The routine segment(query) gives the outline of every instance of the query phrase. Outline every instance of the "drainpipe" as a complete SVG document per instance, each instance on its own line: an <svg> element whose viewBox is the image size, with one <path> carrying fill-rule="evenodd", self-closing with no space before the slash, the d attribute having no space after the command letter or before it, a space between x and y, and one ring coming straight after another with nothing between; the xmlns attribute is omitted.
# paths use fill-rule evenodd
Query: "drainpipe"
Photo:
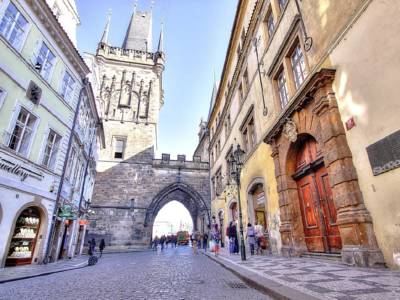
<svg viewBox="0 0 400 300"><path fill-rule="evenodd" d="M63 168L57 193L56 200L52 216L52 222L50 227L49 238L46 248L45 257L42 263L47 264L49 261L49 253L53 243L55 231L55 225L57 217L58 210L60 205L60 198L66 172L67 164L72 146L73 138L74 133L77 120L79 114L79 110L83 95L84 92L88 83L88 78L82 79L83 87L81 88L77 105L74 116L74 118L68 143L67 150L64 162Z"/></svg>

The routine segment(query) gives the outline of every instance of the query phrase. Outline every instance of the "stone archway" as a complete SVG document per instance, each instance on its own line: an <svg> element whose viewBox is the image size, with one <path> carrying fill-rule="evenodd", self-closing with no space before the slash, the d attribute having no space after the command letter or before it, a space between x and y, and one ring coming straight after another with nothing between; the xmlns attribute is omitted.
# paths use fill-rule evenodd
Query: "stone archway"
<svg viewBox="0 0 400 300"><path fill-rule="evenodd" d="M181 182L177 182L166 187L159 192L153 199L150 205L148 206L144 222L144 227L147 227L150 234L152 231L153 225L155 218L160 210L169 202L174 200L182 203L189 212L192 218L193 222L193 226L194 230L198 230L198 222L201 218L205 218L208 222L208 224L211 224L211 218L210 220L209 210L204 200L199 193L187 184Z"/></svg>

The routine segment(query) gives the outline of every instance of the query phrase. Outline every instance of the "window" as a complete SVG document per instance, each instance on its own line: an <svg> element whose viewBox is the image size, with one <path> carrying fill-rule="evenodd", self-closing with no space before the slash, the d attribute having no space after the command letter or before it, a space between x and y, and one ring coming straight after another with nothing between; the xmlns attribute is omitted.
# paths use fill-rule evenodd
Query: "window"
<svg viewBox="0 0 400 300"><path fill-rule="evenodd" d="M44 152L43 160L42 164L46 166L50 169L52 170L54 169L57 155L61 139L61 136L56 133L52 130L50 128L50 131L47 140Z"/></svg>
<svg viewBox="0 0 400 300"><path fill-rule="evenodd" d="M227 125L229 131L231 127L231 117L229 113L227 116Z"/></svg>
<svg viewBox="0 0 400 300"><path fill-rule="evenodd" d="M211 162L214 162L214 151L211 151Z"/></svg>
<svg viewBox="0 0 400 300"><path fill-rule="evenodd" d="M18 115L9 143L9 148L13 149L18 153L22 155L27 156L30 143L32 139L33 133L37 119L35 116L25 109L21 107L21 109Z"/></svg>
<svg viewBox="0 0 400 300"><path fill-rule="evenodd" d="M281 107L284 108L288 102L288 92L287 87L285 74L283 69L279 75L277 79L277 81L279 96L281 104Z"/></svg>
<svg viewBox="0 0 400 300"><path fill-rule="evenodd" d="M244 147L246 152L247 152L251 151L256 144L256 136L253 117L251 117L245 124L242 129L242 135Z"/></svg>
<svg viewBox="0 0 400 300"><path fill-rule="evenodd" d="M247 67L246 69L243 76L244 90L247 91L249 90L249 79Z"/></svg>
<svg viewBox="0 0 400 300"><path fill-rule="evenodd" d="M0 110L2 106L5 98L6 96L6 91L4 89L0 88Z"/></svg>
<svg viewBox="0 0 400 300"><path fill-rule="evenodd" d="M288 0L278 0L279 7L281 12L283 11L286 5L287 1Z"/></svg>
<svg viewBox="0 0 400 300"><path fill-rule="evenodd" d="M114 158L119 159L123 159L124 155L125 145L126 140L122 138L117 138L115 139L114 150Z"/></svg>
<svg viewBox="0 0 400 300"><path fill-rule="evenodd" d="M66 170L65 175L66 179L69 179L71 175L72 171L72 168L75 161L76 155L76 151L73 147L71 150L71 153L68 161Z"/></svg>
<svg viewBox="0 0 400 300"><path fill-rule="evenodd" d="M73 92L74 88L75 81L70 74L66 71L64 75L61 87L60 95L66 100L70 100Z"/></svg>
<svg viewBox="0 0 400 300"><path fill-rule="evenodd" d="M307 69L306 71L304 56L302 52L299 43L295 48L292 55L291 56L291 62L295 83L296 89L298 89L304 81L307 75Z"/></svg>
<svg viewBox="0 0 400 300"><path fill-rule="evenodd" d="M220 156L221 148L221 144L220 140L218 140L217 145L218 156L219 154Z"/></svg>
<svg viewBox="0 0 400 300"><path fill-rule="evenodd" d="M240 101L243 101L244 99L244 94L243 85L244 84L240 83L239 88L239 93Z"/></svg>
<svg viewBox="0 0 400 300"><path fill-rule="evenodd" d="M267 21L267 23L268 37L271 38L274 32L275 28L274 19L272 11L268 14Z"/></svg>
<svg viewBox="0 0 400 300"><path fill-rule="evenodd" d="M50 75L54 65L55 57L54 55L43 41L41 47L35 63L35 68L38 70L45 80L49 81Z"/></svg>
<svg viewBox="0 0 400 300"><path fill-rule="evenodd" d="M215 192L217 196L221 195L222 191L223 191L223 187L222 176L221 168L220 167L216 173L215 178L215 186L216 184Z"/></svg>
<svg viewBox="0 0 400 300"><path fill-rule="evenodd" d="M10 2L6 9L1 21L0 26L0 32L1 34L14 48L19 49L21 48L23 41L26 35L26 32L28 27L28 23L26 19L19 11L14 4Z"/></svg>

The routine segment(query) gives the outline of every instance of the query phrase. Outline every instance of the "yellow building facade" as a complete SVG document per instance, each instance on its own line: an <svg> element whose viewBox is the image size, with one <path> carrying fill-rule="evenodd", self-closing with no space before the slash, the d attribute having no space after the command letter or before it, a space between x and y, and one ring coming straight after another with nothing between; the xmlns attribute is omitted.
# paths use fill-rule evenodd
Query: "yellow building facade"
<svg viewBox="0 0 400 300"><path fill-rule="evenodd" d="M395 88L400 69L397 54L400 43L391 37L396 35L400 25L396 17L400 9L400 4L377 0L323 0L312 2L293 0L239 1L221 79L212 101L207 125L210 137L210 176L213 189L212 210L215 221L223 225L223 231L231 220L237 218L237 197L229 179L228 155L239 143L246 153L244 167L242 171L240 196L242 205L243 223L254 222L260 209L259 203L264 202L266 236L272 251L286 256L319 255L330 255L350 265L367 266L384 265L395 268L399 266L399 189L396 183L400 180L398 163L400 156L397 145L400 133L397 118L400 107Z"/></svg>

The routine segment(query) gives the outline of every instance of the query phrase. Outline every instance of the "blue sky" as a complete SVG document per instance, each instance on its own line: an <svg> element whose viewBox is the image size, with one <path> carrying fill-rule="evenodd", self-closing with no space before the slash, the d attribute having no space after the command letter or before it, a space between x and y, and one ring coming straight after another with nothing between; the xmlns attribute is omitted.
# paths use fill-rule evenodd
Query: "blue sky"
<svg viewBox="0 0 400 300"><path fill-rule="evenodd" d="M186 154L188 158L192 156L198 141L198 127L201 117L207 118L214 79L213 72L214 68L218 81L222 69L238 0L156 0L153 11L153 47L156 46L160 28L160 23L164 21L164 45L167 61L164 76L165 103L160 114L157 154L170 153L174 156L178 154ZM78 30L78 47L80 51L94 53L104 27L108 9L112 10L111 26L109 40L112 45L117 46L121 45L130 20L134 1L130 0L116 0L112 1L100 0L76 0L81 21L81 25ZM147 10L150 5L150 0L138 0L138 10Z"/></svg>

